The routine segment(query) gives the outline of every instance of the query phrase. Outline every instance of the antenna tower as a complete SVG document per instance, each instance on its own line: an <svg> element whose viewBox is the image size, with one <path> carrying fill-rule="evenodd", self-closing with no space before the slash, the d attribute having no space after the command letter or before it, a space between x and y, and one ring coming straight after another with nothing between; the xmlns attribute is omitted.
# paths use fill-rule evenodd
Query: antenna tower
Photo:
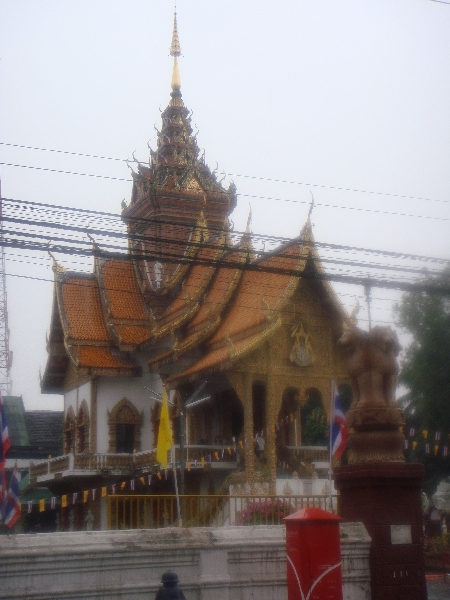
<svg viewBox="0 0 450 600"><path fill-rule="evenodd" d="M10 373L12 358L12 354L9 349L9 333L7 303L6 276L5 265L5 254L3 241L3 222L2 211L3 207L1 191L1 180L0 182L0 389L3 394L7 395L11 395L11 389L12 385Z"/></svg>

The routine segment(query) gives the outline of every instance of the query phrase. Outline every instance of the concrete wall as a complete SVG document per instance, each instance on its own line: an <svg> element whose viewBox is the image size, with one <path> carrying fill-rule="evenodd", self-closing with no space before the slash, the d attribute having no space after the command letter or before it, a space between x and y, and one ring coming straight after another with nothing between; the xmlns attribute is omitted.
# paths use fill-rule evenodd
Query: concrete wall
<svg viewBox="0 0 450 600"><path fill-rule="evenodd" d="M143 530L63 533L1 536L0 551L0 600L57 600L76 599L117 600L122 599L153 600L159 587L162 573L169 568L176 572L187 600L287 600L286 580L285 526L259 526L247 527ZM344 600L370 600L369 548L371 541L361 523L343 523L341 527L341 544L343 564Z"/></svg>

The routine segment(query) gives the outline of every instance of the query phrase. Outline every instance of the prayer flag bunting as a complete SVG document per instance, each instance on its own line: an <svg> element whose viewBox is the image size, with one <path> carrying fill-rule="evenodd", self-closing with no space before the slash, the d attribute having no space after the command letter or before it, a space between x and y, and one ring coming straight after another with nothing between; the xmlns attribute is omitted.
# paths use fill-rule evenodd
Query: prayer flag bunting
<svg viewBox="0 0 450 600"><path fill-rule="evenodd" d="M107 495L107 487L105 486L104 485L101 489L101 496L104 497Z"/></svg>
<svg viewBox="0 0 450 600"><path fill-rule="evenodd" d="M44 512L45 510L45 499L40 499L39 502L39 512Z"/></svg>
<svg viewBox="0 0 450 600"><path fill-rule="evenodd" d="M88 500L89 492L90 491L86 490L84 491L83 492L83 503L86 503Z"/></svg>
<svg viewBox="0 0 450 600"><path fill-rule="evenodd" d="M56 507L56 497L52 497L50 500L50 507L51 509L55 509Z"/></svg>
<svg viewBox="0 0 450 600"><path fill-rule="evenodd" d="M67 508L67 495L63 495L61 498L61 507L65 508L66 506Z"/></svg>

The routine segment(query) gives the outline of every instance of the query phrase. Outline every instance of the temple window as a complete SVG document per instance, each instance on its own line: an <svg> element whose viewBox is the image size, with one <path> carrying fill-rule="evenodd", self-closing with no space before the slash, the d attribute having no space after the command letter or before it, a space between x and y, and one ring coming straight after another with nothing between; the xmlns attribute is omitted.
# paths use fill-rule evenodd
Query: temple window
<svg viewBox="0 0 450 600"><path fill-rule="evenodd" d="M119 423L116 426L116 453L133 453L135 446L135 427L133 424Z"/></svg>
<svg viewBox="0 0 450 600"><path fill-rule="evenodd" d="M66 414L64 421L64 452L67 453L73 452L75 450L76 424L76 420L74 412L72 407L70 406Z"/></svg>
<svg viewBox="0 0 450 600"><path fill-rule="evenodd" d="M140 447L141 427L143 419L143 413L140 414L134 405L128 399L124 398L113 407L112 412L108 411L109 438L109 445L108 452L113 453L130 453L140 451Z"/></svg>
<svg viewBox="0 0 450 600"><path fill-rule="evenodd" d="M87 404L85 400L83 400L80 406L78 414L77 425L77 452L82 453L89 452L89 413Z"/></svg>

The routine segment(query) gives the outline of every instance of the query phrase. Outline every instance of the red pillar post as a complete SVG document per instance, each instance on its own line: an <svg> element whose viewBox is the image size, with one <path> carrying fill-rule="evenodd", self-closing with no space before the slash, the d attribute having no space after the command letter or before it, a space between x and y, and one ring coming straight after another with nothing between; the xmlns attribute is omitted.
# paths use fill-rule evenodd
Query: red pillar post
<svg viewBox="0 0 450 600"><path fill-rule="evenodd" d="M284 519L286 530L287 572L288 588L288 600L342 600L342 577L340 543L339 522L342 518L318 508L306 508Z"/></svg>

